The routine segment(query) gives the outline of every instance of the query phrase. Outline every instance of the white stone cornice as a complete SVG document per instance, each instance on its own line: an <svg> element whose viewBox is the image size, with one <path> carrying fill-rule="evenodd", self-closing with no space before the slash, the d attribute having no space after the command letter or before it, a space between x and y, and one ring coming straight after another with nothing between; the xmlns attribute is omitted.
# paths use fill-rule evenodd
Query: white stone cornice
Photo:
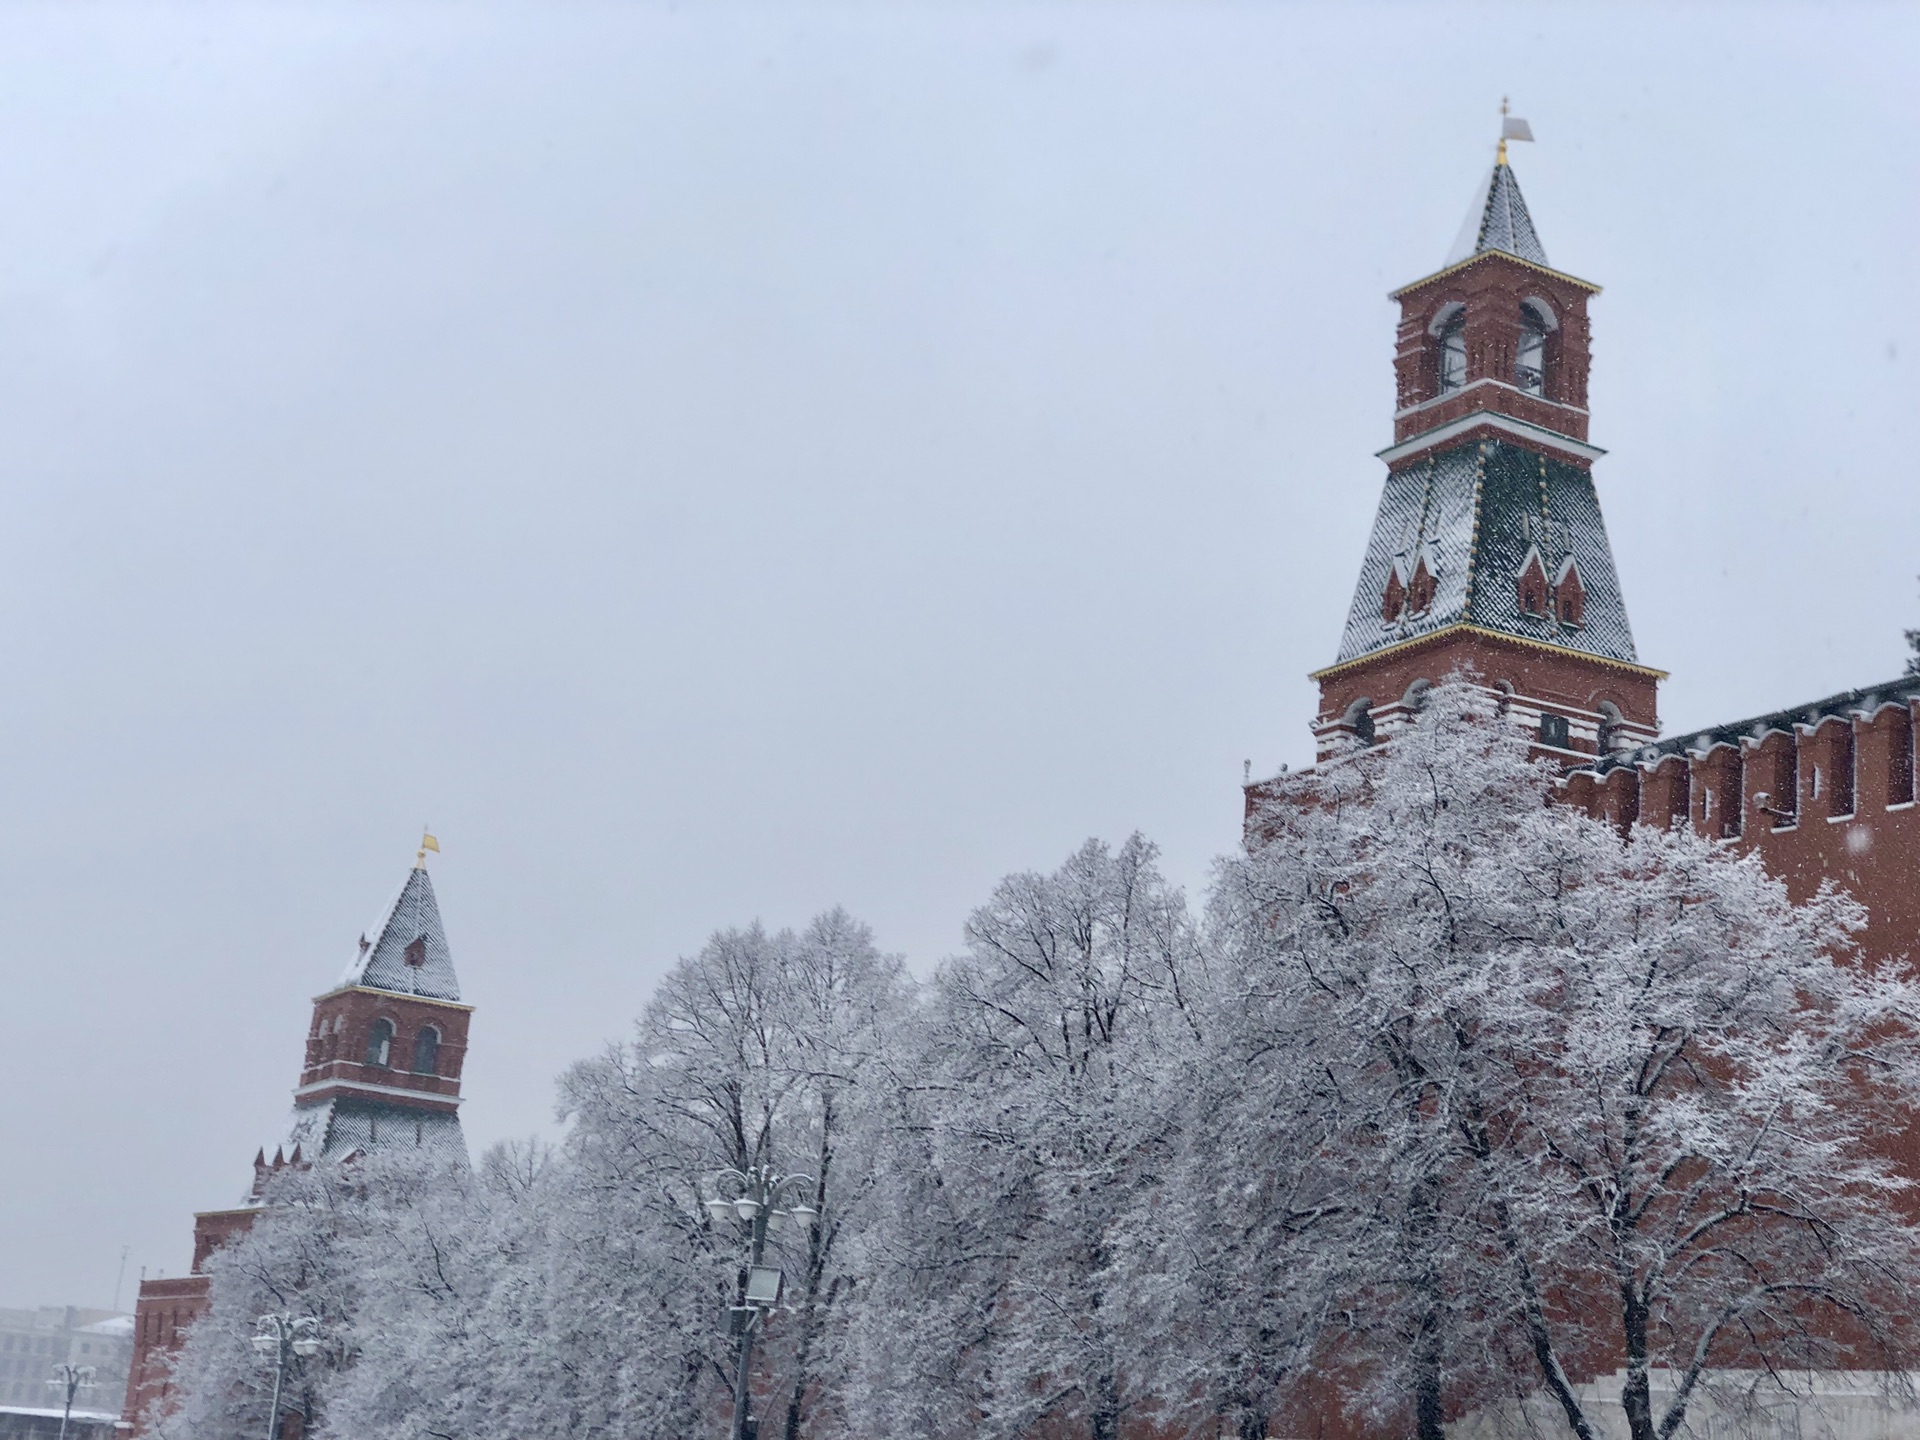
<svg viewBox="0 0 1920 1440"><path fill-rule="evenodd" d="M400 1098L415 1101L430 1101L443 1105L458 1106L463 1104L463 1096L447 1095L428 1091L378 1085L343 1079L327 1079L296 1089L293 1093L296 1103L328 1090L342 1090L384 1097Z"/></svg>
<svg viewBox="0 0 1920 1440"><path fill-rule="evenodd" d="M1544 427L1491 411L1478 411L1427 431L1375 453L1378 457L1390 465L1402 458L1440 445L1475 428L1486 427L1507 432L1521 440L1589 460L1600 458L1607 451Z"/></svg>

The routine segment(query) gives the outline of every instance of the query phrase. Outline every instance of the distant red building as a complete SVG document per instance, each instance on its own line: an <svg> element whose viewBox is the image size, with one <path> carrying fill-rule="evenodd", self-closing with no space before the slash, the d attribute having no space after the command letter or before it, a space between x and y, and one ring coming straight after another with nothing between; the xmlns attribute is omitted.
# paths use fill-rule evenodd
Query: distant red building
<svg viewBox="0 0 1920 1440"><path fill-rule="evenodd" d="M138 1437L170 1400L169 1363L190 1325L208 1306L210 1281L205 1263L222 1244L253 1225L271 1176L288 1165L346 1162L372 1149L411 1148L434 1160L465 1165L468 1156L457 1110L471 1007L463 1003L423 853L368 938L365 934L338 985L316 998L290 1125L271 1160L257 1152L252 1186L242 1206L196 1213L191 1271L185 1276L142 1281L136 1308L133 1355L122 1422Z"/></svg>

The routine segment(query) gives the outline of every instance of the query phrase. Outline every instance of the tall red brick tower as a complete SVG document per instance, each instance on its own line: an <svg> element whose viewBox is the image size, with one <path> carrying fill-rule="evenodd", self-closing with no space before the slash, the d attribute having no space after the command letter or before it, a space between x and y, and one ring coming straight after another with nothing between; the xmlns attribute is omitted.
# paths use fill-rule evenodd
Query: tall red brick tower
<svg viewBox="0 0 1920 1440"><path fill-rule="evenodd" d="M286 1166L347 1162L374 1149L418 1151L423 1163L466 1165L468 1156L459 1119L460 1085L471 1007L463 1003L423 851L369 936L363 934L339 982L315 999L303 1067L294 1092L292 1120L271 1161L262 1149L254 1158L252 1186L241 1207L196 1213L191 1273L181 1277L141 1281L123 1422L136 1440L169 1399L168 1361L210 1300L206 1261L224 1242L248 1229L260 1212L268 1180Z"/></svg>
<svg viewBox="0 0 1920 1440"><path fill-rule="evenodd" d="M1337 658L1313 676L1322 692L1314 728L1322 761L1391 730L1409 716L1423 685L1467 665L1508 696L1509 712L1537 734L1542 749L1575 764L1599 754L1624 753L1657 737L1656 686L1664 673L1639 664L1591 471L1602 451L1588 442L1589 301L1599 287L1550 266L1505 153L1505 142L1442 269L1393 293L1401 309L1395 360L1397 398L1393 444L1379 453L1389 471Z"/></svg>

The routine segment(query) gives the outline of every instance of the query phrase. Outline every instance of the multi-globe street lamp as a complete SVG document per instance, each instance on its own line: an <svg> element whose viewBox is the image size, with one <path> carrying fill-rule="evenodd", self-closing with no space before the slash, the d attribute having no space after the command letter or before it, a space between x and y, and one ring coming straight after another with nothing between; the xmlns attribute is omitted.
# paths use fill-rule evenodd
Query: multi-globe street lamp
<svg viewBox="0 0 1920 1440"><path fill-rule="evenodd" d="M52 1367L52 1373L46 1382L48 1386L64 1393L64 1406L59 1434L60 1440L65 1440L69 1425L72 1406L77 1391L94 1388L96 1372L93 1366L76 1366L69 1363L61 1363Z"/></svg>
<svg viewBox="0 0 1920 1440"><path fill-rule="evenodd" d="M264 1361L274 1366L275 1376L265 1440L277 1440L282 1392L287 1370L294 1356L310 1357L322 1348L318 1319L309 1316L297 1317L289 1313L260 1316L251 1344Z"/></svg>
<svg viewBox="0 0 1920 1440"><path fill-rule="evenodd" d="M748 1254L735 1303L729 1307L729 1316L738 1344L731 1440L753 1440L758 1426L751 1417L750 1370L753 1343L758 1326L779 1302L783 1276L779 1268L762 1264L768 1231L789 1218L803 1224L811 1223L821 1212L804 1195L817 1195L817 1183L810 1175L779 1175L763 1164L742 1170L727 1168L715 1176L714 1191L733 1190L732 1196L719 1193L703 1202L717 1230L732 1222L742 1227Z"/></svg>

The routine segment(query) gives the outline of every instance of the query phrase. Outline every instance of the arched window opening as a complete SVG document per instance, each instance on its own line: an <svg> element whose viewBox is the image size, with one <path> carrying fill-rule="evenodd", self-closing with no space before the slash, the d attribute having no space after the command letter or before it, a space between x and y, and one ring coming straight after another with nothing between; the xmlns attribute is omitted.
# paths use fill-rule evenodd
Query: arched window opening
<svg viewBox="0 0 1920 1440"><path fill-rule="evenodd" d="M1522 391L1532 394L1544 394L1545 384L1547 337L1552 327L1551 319L1536 302L1526 301L1521 304L1519 341L1516 356L1514 383Z"/></svg>
<svg viewBox="0 0 1920 1440"><path fill-rule="evenodd" d="M385 1068L390 1066L391 1049L395 1031L394 1023L390 1020L383 1018L375 1020L369 1031L365 1064Z"/></svg>
<svg viewBox="0 0 1920 1440"><path fill-rule="evenodd" d="M1443 325L1438 336L1438 393L1443 395L1463 388L1467 378L1467 355L1465 339L1465 315L1463 308L1454 313Z"/></svg>
<svg viewBox="0 0 1920 1440"><path fill-rule="evenodd" d="M1617 705L1610 701L1602 700L1597 707L1599 716L1596 738L1596 753L1603 758L1610 756L1623 746L1623 737L1621 731L1623 716Z"/></svg>
<svg viewBox="0 0 1920 1440"><path fill-rule="evenodd" d="M1359 742L1364 745L1371 745L1377 736L1369 698L1363 698L1352 702L1345 715L1344 723Z"/></svg>
<svg viewBox="0 0 1920 1440"><path fill-rule="evenodd" d="M421 1028L416 1037L413 1058L413 1072L420 1074L436 1074L438 1050L440 1046L440 1034L434 1027L426 1026Z"/></svg>
<svg viewBox="0 0 1920 1440"><path fill-rule="evenodd" d="M1538 736L1541 744L1556 748L1564 749L1569 748L1570 736L1570 729L1568 717L1543 710L1540 715Z"/></svg>

